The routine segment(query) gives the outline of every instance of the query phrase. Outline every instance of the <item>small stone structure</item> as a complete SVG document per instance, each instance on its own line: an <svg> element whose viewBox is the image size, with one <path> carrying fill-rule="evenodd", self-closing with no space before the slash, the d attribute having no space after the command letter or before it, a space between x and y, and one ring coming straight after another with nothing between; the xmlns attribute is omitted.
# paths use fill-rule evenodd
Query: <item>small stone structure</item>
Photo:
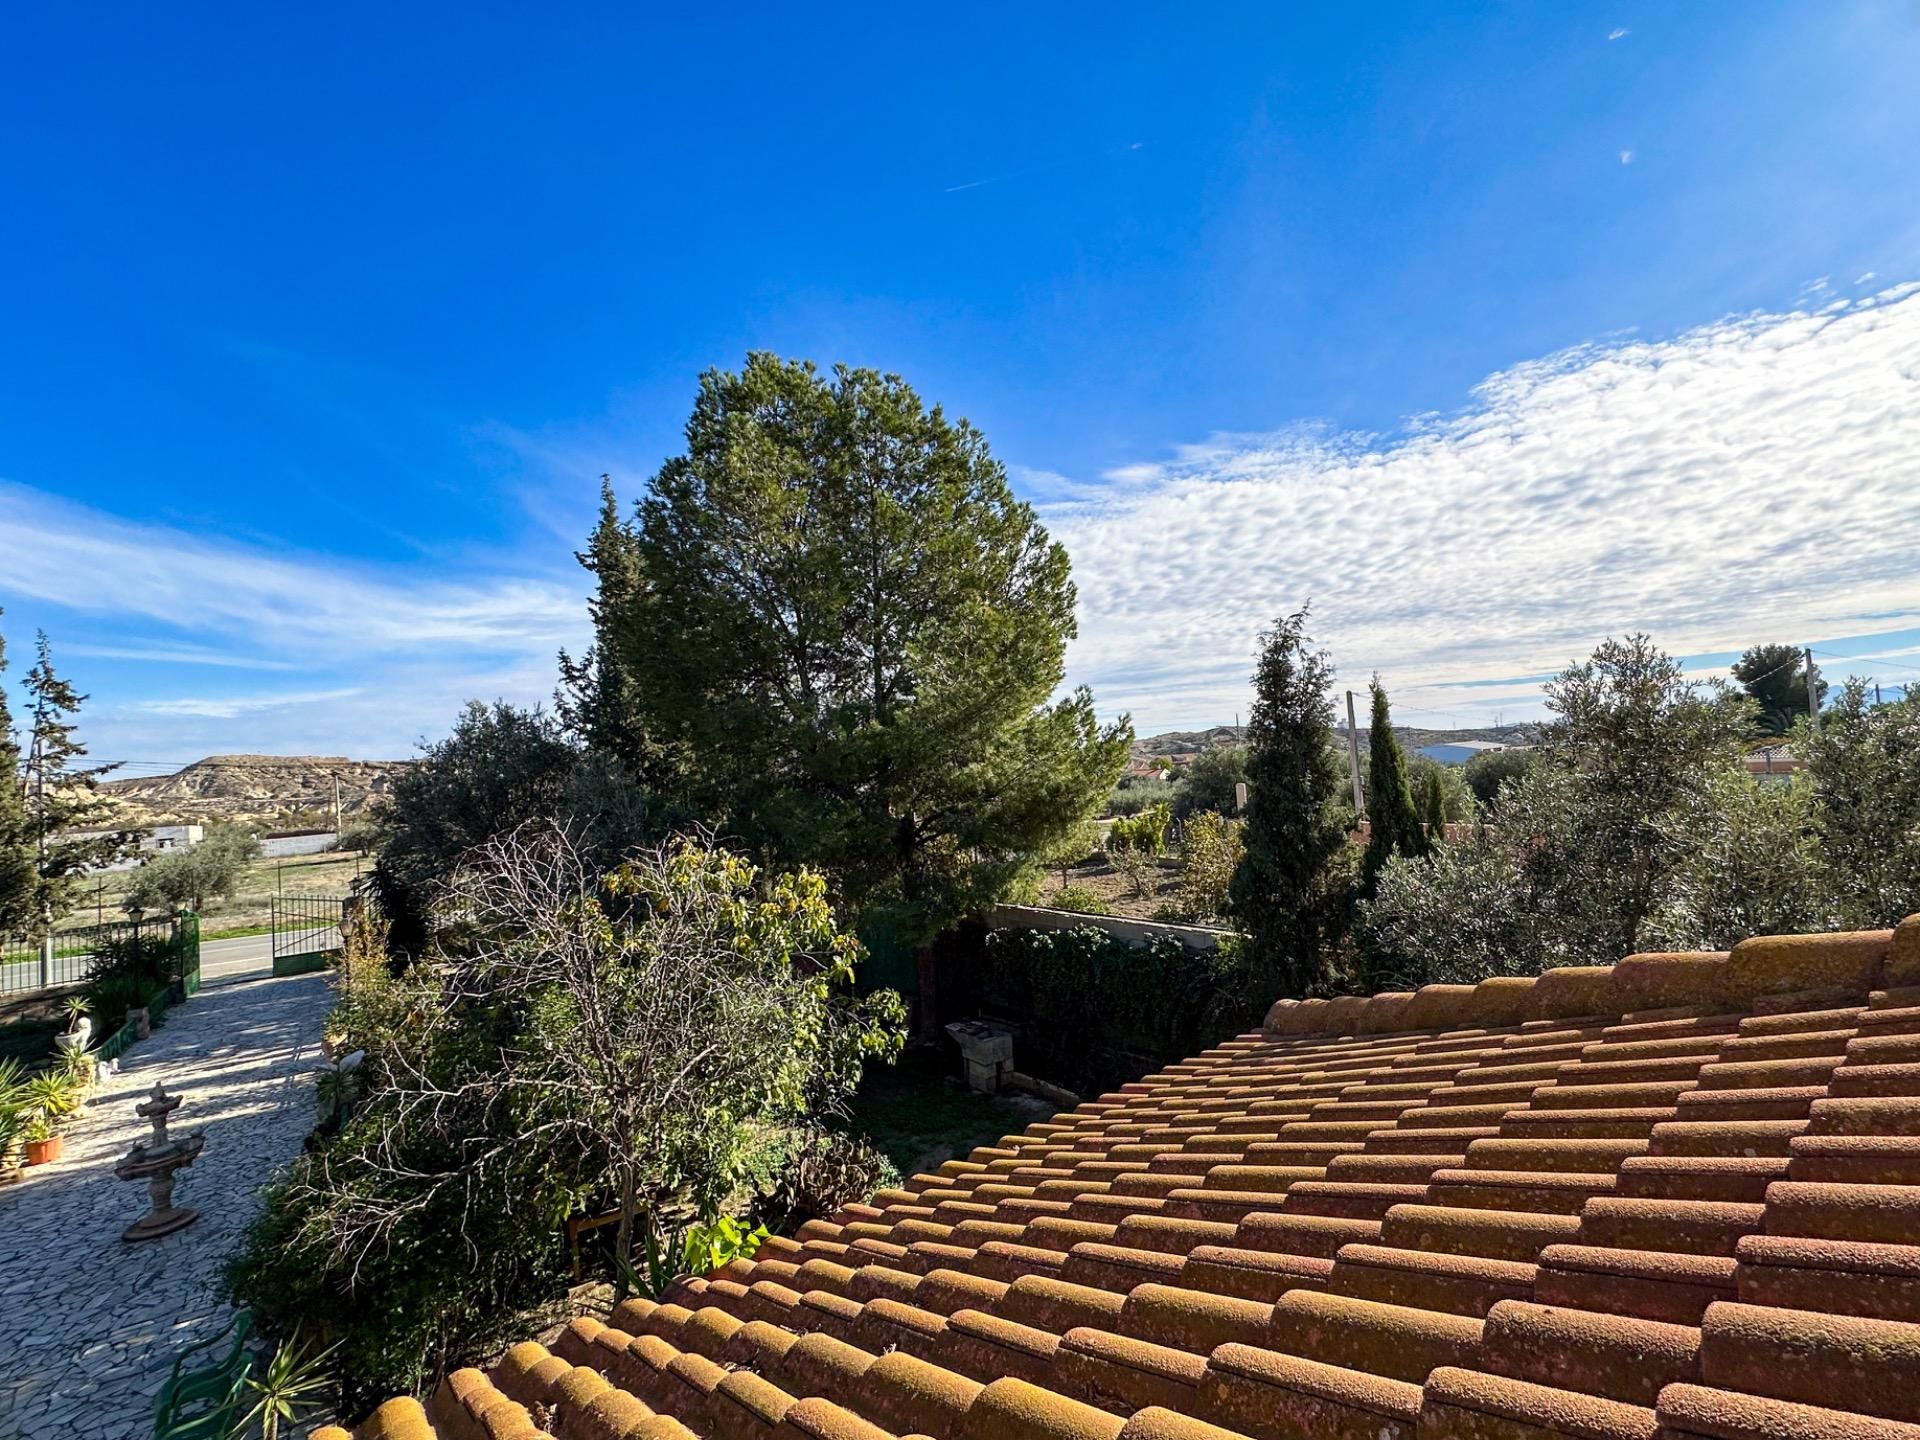
<svg viewBox="0 0 1920 1440"><path fill-rule="evenodd" d="M950 1023L944 1027L961 1049L970 1088L982 1094L994 1094L1013 1071L1013 1034L1009 1028L989 1021L976 1019Z"/></svg>
<svg viewBox="0 0 1920 1440"><path fill-rule="evenodd" d="M136 1114L151 1121L154 1135L147 1141L137 1142L115 1168L117 1178L128 1181L143 1179L149 1180L150 1211L123 1231L122 1239L132 1242L158 1238L181 1230L198 1218L197 1208L172 1206L172 1195L178 1171L194 1163L205 1143L204 1133L192 1132L180 1140L168 1137L167 1117L182 1104L179 1096L169 1096L157 1080L149 1099L136 1107Z"/></svg>

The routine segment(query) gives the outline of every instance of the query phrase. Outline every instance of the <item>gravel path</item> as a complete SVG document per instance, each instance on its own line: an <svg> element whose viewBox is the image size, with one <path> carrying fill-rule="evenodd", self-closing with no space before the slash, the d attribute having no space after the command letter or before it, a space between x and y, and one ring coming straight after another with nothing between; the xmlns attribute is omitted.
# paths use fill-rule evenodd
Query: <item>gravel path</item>
<svg viewBox="0 0 1920 1440"><path fill-rule="evenodd" d="M225 1328L232 1311L212 1294L226 1259L258 1207L257 1189L298 1153L315 1120L312 1093L322 1022L334 1003L328 975L314 975L211 988L169 1014L164 1025L121 1057L120 1072L95 1089L87 1115L68 1132L65 1159L29 1170L22 1184L0 1188L0 1438L70 1436L86 1440L134 1440L151 1434L153 1399L178 1349ZM155 1241L125 1244L119 1233L147 1209L146 1184L116 1180L112 1167L151 1126L134 1113L157 1079L184 1101L169 1123L174 1135L204 1128L207 1144L196 1164L180 1173L174 1204L199 1208L200 1218L184 1230Z"/></svg>

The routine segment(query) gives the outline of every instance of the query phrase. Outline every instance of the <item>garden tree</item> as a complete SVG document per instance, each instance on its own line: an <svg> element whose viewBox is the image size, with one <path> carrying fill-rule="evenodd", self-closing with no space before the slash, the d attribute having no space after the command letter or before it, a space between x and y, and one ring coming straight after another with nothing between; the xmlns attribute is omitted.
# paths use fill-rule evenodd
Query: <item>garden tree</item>
<svg viewBox="0 0 1920 1440"><path fill-rule="evenodd" d="M1796 720L1809 714L1808 675L1803 652L1797 647L1781 644L1767 644L1750 647L1730 669L1733 676L1757 705L1753 728L1759 733L1781 735L1791 729ZM1828 687L1824 680L1816 680L1817 696L1823 704Z"/></svg>
<svg viewBox="0 0 1920 1440"><path fill-rule="evenodd" d="M1124 776L1116 784L1107 800L1106 813L1116 817L1127 817L1154 806L1164 804L1173 807L1179 796L1178 788L1162 778Z"/></svg>
<svg viewBox="0 0 1920 1440"><path fill-rule="evenodd" d="M449 736L426 747L421 758L394 778L383 816L389 834L370 876L371 886L392 926L394 943L404 951L415 952L426 939L429 914L437 888L450 878L464 855L496 834L529 820L558 818L578 754L550 715L497 702L490 707L474 700L464 708Z"/></svg>
<svg viewBox="0 0 1920 1440"><path fill-rule="evenodd" d="M1547 706L1557 717L1541 734L1536 759L1521 777L1502 785L1495 834L1476 842L1471 855L1453 856L1462 846L1440 847L1430 863L1388 866L1358 922L1358 943L1375 970L1415 983L1459 976L1467 954L1499 967L1487 973L1530 974L1561 964L1607 964L1647 947L1657 914L1670 905L1716 779L1739 764L1740 738L1748 727L1751 702L1723 686L1694 687L1675 661L1641 635L1601 644L1590 661L1570 667L1546 687ZM1492 928L1503 948L1481 950L1447 939L1448 929L1479 906L1499 909L1476 933Z"/></svg>
<svg viewBox="0 0 1920 1440"><path fill-rule="evenodd" d="M131 854L136 840L132 833L107 829L115 813L114 805L99 794L98 782L117 765L88 766L76 764L88 754L72 718L87 699L53 669L48 636L38 633L36 662L24 681L29 703L29 742L23 799L27 838L33 850L35 876L31 921L44 936L71 907L84 874Z"/></svg>
<svg viewBox="0 0 1920 1440"><path fill-rule="evenodd" d="M1376 674L1371 683L1371 703L1366 800L1370 832L1363 863L1363 890L1369 894L1386 859L1395 853L1417 855L1427 850L1427 837L1409 785L1405 753L1391 727L1389 699Z"/></svg>
<svg viewBox="0 0 1920 1440"><path fill-rule="evenodd" d="M1329 692L1335 675L1329 655L1312 647L1305 630L1309 610L1281 617L1262 637L1262 651L1254 674L1255 700L1247 730L1249 798L1242 835L1244 853L1229 890L1230 908L1256 958L1278 976L1283 995L1300 995L1327 979L1330 945L1342 935L1349 899L1336 867L1352 817L1342 803L1344 773L1336 757Z"/></svg>
<svg viewBox="0 0 1920 1440"><path fill-rule="evenodd" d="M1503 794L1502 829L1512 835L1531 908L1549 919L1547 963L1608 964L1644 948L1640 937L1684 848L1679 821L1698 805L1715 772L1739 761L1739 740L1750 724L1751 701L1721 685L1698 687L1684 677L1681 666L1643 634L1602 643L1589 661L1572 666L1546 686L1546 706L1557 718L1541 731L1538 765Z"/></svg>
<svg viewBox="0 0 1920 1440"><path fill-rule="evenodd" d="M1229 888L1243 854L1242 821L1229 819L1212 810L1203 810L1190 817L1185 826L1181 842L1179 908L1182 919L1210 923L1221 918L1227 909Z"/></svg>
<svg viewBox="0 0 1920 1440"><path fill-rule="evenodd" d="M1130 724L1099 725L1086 689L1053 701L1075 625L1067 556L1018 501L977 430L928 407L900 378L838 366L830 373L756 352L740 373L706 373L686 430L687 452L664 463L629 528L638 581L629 591L602 593L599 648L614 647L634 705L628 723L674 759L677 792L694 812L770 858L825 868L868 926L919 945L964 911L997 897L1026 865L1098 809L1127 760Z"/></svg>
<svg viewBox="0 0 1920 1440"><path fill-rule="evenodd" d="M613 629L638 601L643 591L637 538L621 520L609 477L602 476L601 512L586 549L575 556L595 577L595 593L588 603L595 640L577 661L561 651L557 708L564 727L586 747L617 759L633 778L659 784L670 767L662 749L650 739L634 679Z"/></svg>
<svg viewBox="0 0 1920 1440"><path fill-rule="evenodd" d="M260 842L252 832L235 824L220 824L209 828L201 842L190 849L159 854L146 861L132 879L124 902L129 910L187 909L200 913L208 900L231 896L249 864L260 856Z"/></svg>
<svg viewBox="0 0 1920 1440"><path fill-rule="evenodd" d="M1409 785L1421 812L1423 826L1432 819L1432 801L1429 793L1437 784L1440 794L1439 806L1448 822L1473 820L1479 812L1478 800L1466 780L1465 766L1443 764L1425 756L1411 753L1407 758Z"/></svg>
<svg viewBox="0 0 1920 1440"><path fill-rule="evenodd" d="M1442 767L1435 765L1426 772L1421 805L1423 826L1429 845L1438 845L1446 841L1446 826L1449 818L1447 788L1442 778Z"/></svg>
<svg viewBox="0 0 1920 1440"><path fill-rule="evenodd" d="M4 689L0 687L0 936L22 936L34 927L38 913L35 853L23 796L21 758ZM6 669L4 637L0 637L0 673Z"/></svg>
<svg viewBox="0 0 1920 1440"><path fill-rule="evenodd" d="M1663 897L1650 921L1648 946L1661 949L1725 949L1750 936L1832 929L1835 922L1824 888L1814 789L1804 776L1766 782L1731 764L1716 769L1693 803L1676 816L1674 834L1678 856Z"/></svg>
<svg viewBox="0 0 1920 1440"><path fill-rule="evenodd" d="M1173 812L1181 820L1205 810L1229 817L1237 812L1237 786L1247 780L1247 758L1245 746L1220 745L1201 752L1180 776L1174 795Z"/></svg>
<svg viewBox="0 0 1920 1440"><path fill-rule="evenodd" d="M1500 789L1504 783L1520 779L1532 764L1533 750L1527 747L1513 746L1501 750L1483 751L1472 757L1461 770L1463 781L1481 808L1490 814L1498 809ZM1464 814L1458 818L1470 818Z"/></svg>
<svg viewBox="0 0 1920 1440"><path fill-rule="evenodd" d="M1793 747L1807 759L1815 798L1813 827L1835 923L1847 928L1882 928L1920 910L1920 698L1910 696L1874 707L1865 682L1849 678L1823 716L1818 732L1802 722L1793 733Z"/></svg>
<svg viewBox="0 0 1920 1440"><path fill-rule="evenodd" d="M559 1230L569 1214L623 1213L617 1253L644 1269L633 1229L657 1235L751 1195L782 1189L794 1141L811 1150L817 1120L840 1107L869 1059L889 1059L900 1048L902 1004L892 992L853 995L858 945L837 927L820 877L806 872L763 879L741 858L692 840L643 851L607 873L577 841L552 826L528 825L496 837L471 855L443 894L442 963L391 976L362 920L350 932L342 1003L329 1025L365 1051L365 1088L337 1135L322 1138L273 1194L232 1273L234 1292L281 1333L299 1319L316 1341L344 1340L338 1356L350 1402L418 1387L424 1378L485 1351L520 1310L564 1295L569 1281Z"/></svg>

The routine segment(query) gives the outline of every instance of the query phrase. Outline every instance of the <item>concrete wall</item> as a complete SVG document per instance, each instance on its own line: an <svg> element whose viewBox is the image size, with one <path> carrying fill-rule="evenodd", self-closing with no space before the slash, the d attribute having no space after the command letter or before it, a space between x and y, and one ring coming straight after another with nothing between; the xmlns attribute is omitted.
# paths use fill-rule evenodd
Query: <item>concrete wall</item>
<svg viewBox="0 0 1920 1440"><path fill-rule="evenodd" d="M986 916L989 927L997 929L1067 930L1089 926L1132 943L1145 944L1161 938L1170 938L1196 949L1216 949L1221 939L1234 933L1228 930L1134 919L1126 917L1090 915L1048 908L1018 905L999 905Z"/></svg>
<svg viewBox="0 0 1920 1440"><path fill-rule="evenodd" d="M280 858L321 853L331 848L337 841L337 832L329 831L305 832L262 837L261 853L264 858Z"/></svg>

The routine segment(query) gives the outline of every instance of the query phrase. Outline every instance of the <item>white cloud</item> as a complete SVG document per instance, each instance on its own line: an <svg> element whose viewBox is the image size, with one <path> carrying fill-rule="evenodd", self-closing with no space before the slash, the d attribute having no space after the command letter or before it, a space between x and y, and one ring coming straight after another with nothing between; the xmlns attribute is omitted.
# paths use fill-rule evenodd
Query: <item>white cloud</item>
<svg viewBox="0 0 1920 1440"><path fill-rule="evenodd" d="M1104 710L1131 709L1146 728L1215 722L1245 712L1256 633L1270 618L1313 597L1316 635L1331 646L1349 684L1378 667L1410 720L1421 710L1470 724L1502 706L1510 716L1537 711L1539 673L1556 669L1607 635L1645 628L1676 654L1711 654L1759 641L1876 633L1911 625L1920 602L1920 284L1853 301L1820 299L1819 308L1729 318L1665 340L1586 345L1489 376L1460 415L1416 419L1390 441L1293 428L1270 436L1218 436L1157 466L1128 465L1123 486L1102 499L1044 505L1042 513L1074 557L1081 633L1069 656L1069 679L1092 684Z"/></svg>
<svg viewBox="0 0 1920 1440"><path fill-rule="evenodd" d="M8 560L0 589L91 614L134 617L198 634L222 634L275 658L328 658L386 652L436 652L448 648L551 648L576 638L583 623L582 586L543 578L503 577L464 581L427 578L401 568L383 571L338 558L281 555L168 527L133 523L17 485L0 482L0 530Z"/></svg>
<svg viewBox="0 0 1920 1440"><path fill-rule="evenodd" d="M1615 27L1609 34L1607 38L1610 42L1619 40L1626 37L1630 33L1628 29L1624 27Z"/></svg>
<svg viewBox="0 0 1920 1440"><path fill-rule="evenodd" d="M1622 166L1629 165L1633 162L1636 153L1631 149L1624 149L1619 152L1619 161Z"/></svg>
<svg viewBox="0 0 1920 1440"><path fill-rule="evenodd" d="M251 715L319 704L348 698L361 693L356 687L331 690L213 698L186 698L140 701L128 708L136 711L158 716L229 720Z"/></svg>

